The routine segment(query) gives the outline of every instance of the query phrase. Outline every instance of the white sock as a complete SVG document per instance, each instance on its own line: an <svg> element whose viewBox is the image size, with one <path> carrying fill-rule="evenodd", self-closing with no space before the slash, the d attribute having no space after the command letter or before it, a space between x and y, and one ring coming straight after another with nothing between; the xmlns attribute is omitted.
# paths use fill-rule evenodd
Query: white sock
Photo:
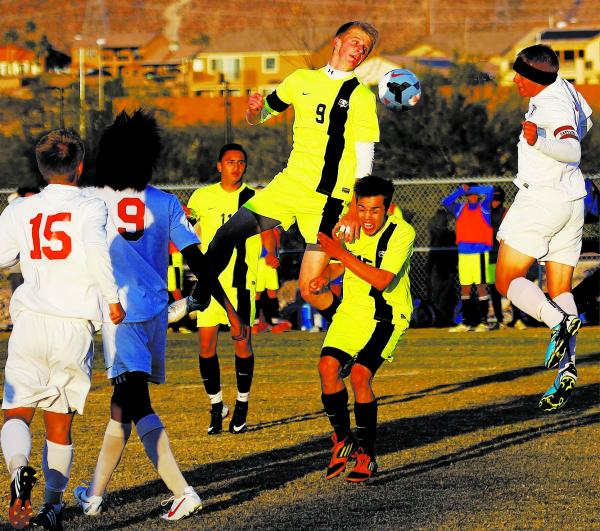
<svg viewBox="0 0 600 531"><path fill-rule="evenodd" d="M43 472L45 480L45 503L49 503L60 508L63 494L67 486L70 475L73 458L73 445L62 445L46 440L44 445L42 463Z"/></svg>
<svg viewBox="0 0 600 531"><path fill-rule="evenodd" d="M223 401L222 396L222 391L217 392L219 393L213 395L209 394L209 398L211 405L214 404L218 404L218 403Z"/></svg>
<svg viewBox="0 0 600 531"><path fill-rule="evenodd" d="M537 285L523 277L518 277L511 282L507 291L507 297L511 300L513 304L526 313L537 320L542 321L551 329L562 321L563 314L548 301L544 293Z"/></svg>
<svg viewBox="0 0 600 531"><path fill-rule="evenodd" d="M9 419L4 424L0 433L0 442L3 454L12 480L16 472L19 467L28 465L31 452L32 442L31 433L28 425L20 419Z"/></svg>
<svg viewBox="0 0 600 531"><path fill-rule="evenodd" d="M578 315L578 312L573 294L570 292L563 292L554 298L553 301L568 314L573 315ZM569 344L569 348L571 356L571 361L575 364L576 348L576 336L570 338Z"/></svg>
<svg viewBox="0 0 600 531"><path fill-rule="evenodd" d="M107 425L102 446L98 458L93 478L88 490L88 496L103 496L114 471L118 465L124 449L126 445L132 429L131 423L126 424L110 419Z"/></svg>
<svg viewBox="0 0 600 531"><path fill-rule="evenodd" d="M169 444L169 440L163 425L159 417L155 414L150 414L139 420L136 425L136 430L148 456L155 467L159 475L166 485L176 498L183 496L185 489L188 485L177 464Z"/></svg>

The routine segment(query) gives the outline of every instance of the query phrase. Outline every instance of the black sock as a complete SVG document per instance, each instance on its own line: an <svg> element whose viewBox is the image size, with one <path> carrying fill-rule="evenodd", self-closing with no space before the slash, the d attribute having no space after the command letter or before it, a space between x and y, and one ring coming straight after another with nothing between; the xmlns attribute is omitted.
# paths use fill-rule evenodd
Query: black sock
<svg viewBox="0 0 600 531"><path fill-rule="evenodd" d="M470 297L467 298L461 297L462 307L462 323L469 326L472 326L473 322L472 301Z"/></svg>
<svg viewBox="0 0 600 531"><path fill-rule="evenodd" d="M498 323L503 323L502 298L500 294L493 283L490 287L491 294L491 298L494 314Z"/></svg>
<svg viewBox="0 0 600 531"><path fill-rule="evenodd" d="M235 363L236 377L238 392L243 393L249 393L253 377L254 361L254 355L246 358L242 358L238 356L235 356Z"/></svg>
<svg viewBox="0 0 600 531"><path fill-rule="evenodd" d="M331 323L334 315L341 302L339 298L334 294L332 292L333 299L331 304L327 308L318 310L322 317L330 323Z"/></svg>
<svg viewBox="0 0 600 531"><path fill-rule="evenodd" d="M201 377L207 394L212 395L218 394L221 389L220 382L220 372L218 356L216 355L207 358L203 357L199 357L199 365Z"/></svg>
<svg viewBox="0 0 600 531"><path fill-rule="evenodd" d="M488 311L489 307L489 301L487 297L484 299L478 299L479 319L480 317L479 322L485 324L487 324Z"/></svg>
<svg viewBox="0 0 600 531"><path fill-rule="evenodd" d="M277 324L280 319L279 302L277 298L270 298L267 296L264 304L263 309L265 316L266 321L270 324Z"/></svg>
<svg viewBox="0 0 600 531"><path fill-rule="evenodd" d="M337 436L338 441L345 439L350 433L350 418L348 408L348 393L346 387L342 390L332 394L322 394L321 397L324 408L328 418Z"/></svg>
<svg viewBox="0 0 600 531"><path fill-rule="evenodd" d="M365 403L355 403L354 408L356 424L356 436L358 446L363 448L364 452L374 458L375 456L375 448L377 417L377 402L375 399L373 402Z"/></svg>

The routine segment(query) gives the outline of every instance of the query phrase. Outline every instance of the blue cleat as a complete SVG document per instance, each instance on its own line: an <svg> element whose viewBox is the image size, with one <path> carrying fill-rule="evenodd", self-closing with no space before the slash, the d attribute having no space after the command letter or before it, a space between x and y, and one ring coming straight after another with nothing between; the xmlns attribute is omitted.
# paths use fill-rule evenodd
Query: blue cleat
<svg viewBox="0 0 600 531"><path fill-rule="evenodd" d="M544 366L549 369L557 367L564 356L568 349L570 339L577 334L582 324L581 320L576 315L566 315L560 323L551 329L551 338L546 353Z"/></svg>
<svg viewBox="0 0 600 531"><path fill-rule="evenodd" d="M539 408L545 411L555 411L563 407L572 394L575 388L577 379L577 369L573 363L569 362L559 372L553 384L542 397L539 403Z"/></svg>

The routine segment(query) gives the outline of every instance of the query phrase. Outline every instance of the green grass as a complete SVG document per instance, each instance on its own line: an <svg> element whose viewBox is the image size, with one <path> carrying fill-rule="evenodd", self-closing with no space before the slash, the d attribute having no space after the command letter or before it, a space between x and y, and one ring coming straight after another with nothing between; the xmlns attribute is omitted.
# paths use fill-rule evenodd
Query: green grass
<svg viewBox="0 0 600 531"><path fill-rule="evenodd" d="M351 485L340 479L324 481L324 471L329 458L329 425L322 411L316 366L323 335L297 332L259 335L255 340L256 363L247 434L236 436L226 433L211 437L206 434L209 405L198 375L195 335L169 335L168 384L152 387L153 404L167 428L175 454L189 482L197 488L206 505L198 515L174 525L184 529L600 529L600 328L584 328L579 335L578 358L579 380L577 390L563 411L549 415L537 409L538 400L556 376L541 365L548 336L547 329L507 330L485 334L449 334L444 330L410 330L398 347L394 363L384 365L375 379L375 392L379 396L378 473L369 485ZM103 374L100 354L84 417L77 417L74 432L75 460L68 492L65 526L68 530L153 529L175 527L160 520L160 501L170 496L147 460L134 433L110 485L108 511L98 518L83 517L73 503L72 490L80 481L91 476L105 428L111 389ZM223 334L220 349L224 401L232 406L236 395L232 350ZM39 469L43 434L39 417L33 423L34 447L31 464ZM8 504L8 477L4 473L0 487L5 508ZM6 356L6 335L0 340L0 359ZM43 488L35 488L33 502L37 509Z"/></svg>

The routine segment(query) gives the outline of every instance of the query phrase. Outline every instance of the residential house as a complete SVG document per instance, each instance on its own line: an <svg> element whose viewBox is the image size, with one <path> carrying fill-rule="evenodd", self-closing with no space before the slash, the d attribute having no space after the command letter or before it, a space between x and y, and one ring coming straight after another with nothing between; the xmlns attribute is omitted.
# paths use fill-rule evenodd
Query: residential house
<svg viewBox="0 0 600 531"><path fill-rule="evenodd" d="M0 89L12 89L19 88L23 77L34 76L41 74L42 68L33 51L24 49L14 45L6 45L0 47Z"/></svg>
<svg viewBox="0 0 600 531"><path fill-rule="evenodd" d="M549 45L558 53L560 61L560 68L559 73L562 77L579 85L589 84L594 85L600 84L600 28L585 28L568 27L564 28L551 28L531 31L512 46L498 61L502 85L511 85L514 74L512 70L512 65L519 51L525 47L540 43Z"/></svg>
<svg viewBox="0 0 600 531"><path fill-rule="evenodd" d="M220 96L226 88L232 96L245 95L255 92L268 94L287 76L297 69L319 67L325 64L330 52L330 31L321 31L310 27L304 34L297 30L274 29L264 28L258 31L253 28L229 33L223 33L213 38L193 57L187 80L189 95Z"/></svg>

